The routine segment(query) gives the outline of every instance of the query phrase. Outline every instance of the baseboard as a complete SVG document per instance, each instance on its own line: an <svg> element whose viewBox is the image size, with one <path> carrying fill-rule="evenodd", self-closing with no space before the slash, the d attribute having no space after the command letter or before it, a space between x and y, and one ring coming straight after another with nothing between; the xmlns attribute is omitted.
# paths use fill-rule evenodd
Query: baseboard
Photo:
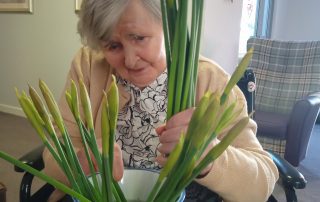
<svg viewBox="0 0 320 202"><path fill-rule="evenodd" d="M23 117L25 117L24 113L20 107L10 106L11 105L0 104L0 112L8 113L11 114Z"/></svg>

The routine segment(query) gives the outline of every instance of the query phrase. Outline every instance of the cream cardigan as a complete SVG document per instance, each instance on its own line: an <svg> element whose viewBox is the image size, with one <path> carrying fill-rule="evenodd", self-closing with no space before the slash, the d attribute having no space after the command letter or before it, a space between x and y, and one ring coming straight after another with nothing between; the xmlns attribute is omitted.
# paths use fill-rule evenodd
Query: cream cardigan
<svg viewBox="0 0 320 202"><path fill-rule="evenodd" d="M218 194L226 201L238 202L246 202L250 201L259 202L265 202L273 190L278 177L278 170L266 151L263 150L256 137L257 124L251 119L249 123L244 130L218 159L214 163L212 169L207 176L197 181ZM106 61L103 55L86 47L82 47L78 52L72 62L63 94L59 102L59 106L66 124L75 146L79 149L81 148L80 136L76 124L64 98L64 91L70 87L70 79L72 79L77 83L82 77L87 87L92 105L93 117L96 130L97 138L100 138L100 121L101 111L102 91L107 89L111 81L111 74L115 72ZM213 92L217 90L222 90L228 81L229 76L224 70L215 63L205 58L201 57L199 61L199 68L196 100L198 101L205 92L209 90ZM67 180L47 150L43 154L45 166L44 172L53 177L67 184ZM237 119L247 115L246 101L238 86L232 92L232 99L237 98L239 103L238 107L244 106L241 114ZM129 100L129 96L121 85L119 86L120 102L120 110ZM222 133L218 138L224 137Z"/></svg>

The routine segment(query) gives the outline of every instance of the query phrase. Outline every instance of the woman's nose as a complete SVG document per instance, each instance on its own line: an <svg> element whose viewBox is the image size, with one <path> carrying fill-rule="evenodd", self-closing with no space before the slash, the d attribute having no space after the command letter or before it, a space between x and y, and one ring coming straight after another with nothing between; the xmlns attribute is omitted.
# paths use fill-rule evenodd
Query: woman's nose
<svg viewBox="0 0 320 202"><path fill-rule="evenodd" d="M132 47L126 47L124 53L125 51L125 64L127 68L134 68L136 64L136 63L139 58L137 55L136 50Z"/></svg>

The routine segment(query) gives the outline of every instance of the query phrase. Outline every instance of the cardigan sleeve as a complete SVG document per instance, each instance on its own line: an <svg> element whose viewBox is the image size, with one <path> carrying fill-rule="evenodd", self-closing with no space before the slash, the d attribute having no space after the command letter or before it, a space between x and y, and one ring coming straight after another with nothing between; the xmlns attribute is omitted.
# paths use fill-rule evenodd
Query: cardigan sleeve
<svg viewBox="0 0 320 202"><path fill-rule="evenodd" d="M278 177L278 171L270 156L263 149L256 137L257 125L251 118L249 123L246 127L220 157L213 163L213 167L206 177L205 177L196 181L220 195L225 201L239 202L252 201L262 202L267 201L273 190ZM223 71L218 65L211 61L204 59L200 60L198 80L198 91L197 100L199 100L205 91L222 91L229 78L228 74ZM237 99L237 105L235 110L242 110L241 114L236 119L234 123L217 136L219 140L220 140L236 122L247 115L247 107L245 98L238 86L233 88L229 101L231 102Z"/></svg>

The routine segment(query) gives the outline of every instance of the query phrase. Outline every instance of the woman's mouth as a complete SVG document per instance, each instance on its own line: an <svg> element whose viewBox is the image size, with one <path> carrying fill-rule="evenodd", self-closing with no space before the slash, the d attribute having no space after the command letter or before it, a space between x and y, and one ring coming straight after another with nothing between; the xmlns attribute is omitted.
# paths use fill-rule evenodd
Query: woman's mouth
<svg viewBox="0 0 320 202"><path fill-rule="evenodd" d="M128 69L129 74L137 75L142 74L146 72L147 68L144 67L142 68Z"/></svg>

